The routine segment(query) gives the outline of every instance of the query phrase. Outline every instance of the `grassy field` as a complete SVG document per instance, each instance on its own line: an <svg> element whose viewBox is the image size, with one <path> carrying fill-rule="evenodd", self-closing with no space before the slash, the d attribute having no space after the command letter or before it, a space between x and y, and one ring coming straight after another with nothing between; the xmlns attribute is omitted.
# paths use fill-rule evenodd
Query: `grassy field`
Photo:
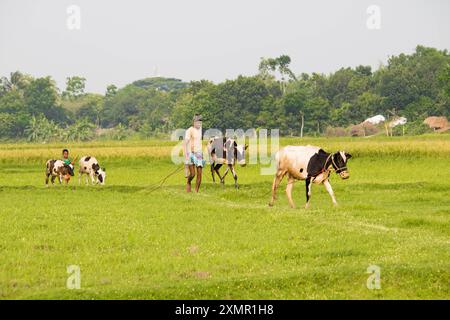
<svg viewBox="0 0 450 320"><path fill-rule="evenodd" d="M304 210L304 183L295 184L294 193L298 209L289 209L284 192L285 180L279 191L279 198L274 207L267 207L272 176L260 175L260 166L253 165L237 169L241 188L235 191L229 176L225 186L213 184L207 168L200 194L185 194L183 171L169 178L163 188L153 191L152 186L177 167L169 160L173 142L161 141L91 142L70 145L72 155L96 155L108 173L106 186L80 186L73 180L70 185L44 188L44 164L47 159L58 157L64 145L1 144L0 150L0 299L256 299L450 299L450 135L424 137L357 139L281 139L282 144L317 144L332 152L342 148L354 155L349 164L351 179L344 181L333 175L331 182L340 206L334 208L323 186L314 186L310 209ZM81 270L81 290L66 289L67 265L79 265ZM370 264L381 267L381 290L369 290L366 286Z"/></svg>

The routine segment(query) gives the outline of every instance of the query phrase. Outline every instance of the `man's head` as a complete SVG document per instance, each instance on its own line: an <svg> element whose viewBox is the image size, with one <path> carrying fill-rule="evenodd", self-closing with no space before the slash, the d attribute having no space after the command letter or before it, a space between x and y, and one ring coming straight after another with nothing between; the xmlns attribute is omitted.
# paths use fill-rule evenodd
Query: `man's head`
<svg viewBox="0 0 450 320"><path fill-rule="evenodd" d="M69 153L68 149L63 149L62 153L63 157L63 158L67 159L69 155Z"/></svg>
<svg viewBox="0 0 450 320"><path fill-rule="evenodd" d="M199 129L202 127L202 118L200 114L195 114L193 118L193 124L194 128Z"/></svg>

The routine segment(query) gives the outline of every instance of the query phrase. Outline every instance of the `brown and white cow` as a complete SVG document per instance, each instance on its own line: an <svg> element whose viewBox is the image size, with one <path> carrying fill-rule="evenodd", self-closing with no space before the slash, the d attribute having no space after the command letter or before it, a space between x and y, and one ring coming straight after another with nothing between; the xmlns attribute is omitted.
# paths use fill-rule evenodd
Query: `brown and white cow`
<svg viewBox="0 0 450 320"><path fill-rule="evenodd" d="M323 184L330 195L334 204L337 204L329 179L330 174L333 169L343 179L349 178L349 173L347 167L347 162L351 155L343 151L339 151L335 153L328 153L318 147L307 145L309 146L288 146L278 151L275 157L277 166L277 170L272 187L272 197L269 205L272 206L276 198L276 191L284 176L288 174L288 183L286 189L286 193L291 207L295 207L292 196L293 183L297 180L306 180L306 208L308 208L311 195L311 189L312 183Z"/></svg>
<svg viewBox="0 0 450 320"><path fill-rule="evenodd" d="M89 182L89 177L90 177L92 184L100 183L104 186L106 178L106 173L104 168L101 168L96 158L89 156L85 156L80 159L79 164L79 184L81 184L81 179L83 174L86 174L86 184L90 183Z"/></svg>
<svg viewBox="0 0 450 320"><path fill-rule="evenodd" d="M221 184L224 184L224 180L229 170L231 170L234 178L235 184L235 188L238 189L239 187L237 180L238 178L235 169L235 164L237 163L242 166L246 166L245 157L245 151L248 146L246 145L238 145L234 139L222 137L215 137L210 139L207 145L208 154L210 159L211 171L213 182L215 182L215 172L219 176ZM228 166L223 176L221 176L219 170L224 164Z"/></svg>
<svg viewBox="0 0 450 320"><path fill-rule="evenodd" d="M70 179L70 167L60 160L55 160L51 159L46 162L46 178L45 182L48 187L49 177L51 176L51 183L54 184L54 181L56 177L58 177L61 184L64 179L67 185Z"/></svg>

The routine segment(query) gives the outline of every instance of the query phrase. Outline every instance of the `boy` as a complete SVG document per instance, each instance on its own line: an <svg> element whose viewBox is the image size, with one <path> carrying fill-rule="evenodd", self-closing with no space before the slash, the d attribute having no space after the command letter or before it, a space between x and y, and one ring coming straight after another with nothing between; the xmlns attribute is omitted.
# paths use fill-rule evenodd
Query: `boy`
<svg viewBox="0 0 450 320"><path fill-rule="evenodd" d="M74 161L76 160L72 161L69 157L69 153L68 149L63 149L62 153L63 157L62 161L65 162L63 163L69 167L69 170L70 176L74 176Z"/></svg>
<svg viewBox="0 0 450 320"><path fill-rule="evenodd" d="M200 187L202 176L202 169L205 164L205 160L203 160L202 149L202 118L199 114L195 114L193 118L193 126L188 129L187 130L185 135L184 146L185 164L188 170L186 174L187 182L186 191L191 193L191 182L194 178L197 172L196 186L195 184L195 191L198 192Z"/></svg>

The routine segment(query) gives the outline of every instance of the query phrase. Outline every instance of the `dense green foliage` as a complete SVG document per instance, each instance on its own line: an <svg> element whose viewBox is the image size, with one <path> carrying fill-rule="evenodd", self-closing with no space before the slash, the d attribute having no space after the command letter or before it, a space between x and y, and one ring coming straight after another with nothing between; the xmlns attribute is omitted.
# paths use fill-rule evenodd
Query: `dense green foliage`
<svg viewBox="0 0 450 320"><path fill-rule="evenodd" d="M448 52L422 46L418 46L412 55L402 54L390 57L387 63L374 72L369 66L358 66L354 68L342 68L328 75L315 73L295 75L289 66L291 59L285 55L275 58L261 59L257 75L251 76L242 76L216 84L206 80L185 83L178 79L157 77L139 80L119 89L113 85L108 86L104 95L84 93L86 79L76 76L67 78L67 88L60 94L51 77L36 78L16 72L0 80L0 138L9 139L36 137L43 141L58 139L59 134L52 134L53 138L31 133L38 118L43 117L63 130L69 130L71 126L83 120L92 124L90 134L80 134L79 139L88 139L94 136L93 128L118 128L128 134L137 133L145 137L166 133L175 128L190 126L193 113L198 112L204 116L204 127L221 129L280 128L282 134L299 135L302 129L302 117L304 121L303 131L307 134L323 134L327 127L345 127L360 123L369 117L379 114L386 116L403 116L417 125L412 127L411 133L422 131L420 123L427 116L450 116L450 56Z"/></svg>

